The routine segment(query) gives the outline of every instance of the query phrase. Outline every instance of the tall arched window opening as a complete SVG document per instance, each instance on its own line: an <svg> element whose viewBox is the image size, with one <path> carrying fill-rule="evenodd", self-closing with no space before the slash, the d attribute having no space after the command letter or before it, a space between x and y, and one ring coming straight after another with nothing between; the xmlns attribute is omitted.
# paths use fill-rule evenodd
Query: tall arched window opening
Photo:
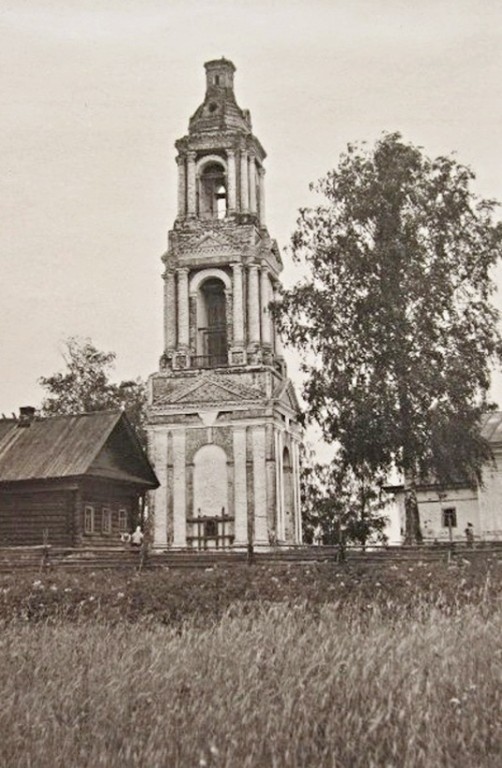
<svg viewBox="0 0 502 768"><path fill-rule="evenodd" d="M215 367L227 364L227 334L226 311L226 300L223 282L217 278L210 278L201 285L199 290L198 313L198 356L203 367Z"/></svg>
<svg viewBox="0 0 502 768"><path fill-rule="evenodd" d="M227 190L225 168L217 163L209 163L202 169L199 179L199 215L203 218L223 219L227 213Z"/></svg>
<svg viewBox="0 0 502 768"><path fill-rule="evenodd" d="M228 492L227 459L225 452L221 447L211 444L200 448L194 456L194 478L193 493L194 515L206 517L216 517L228 515Z"/></svg>
<svg viewBox="0 0 502 768"><path fill-rule="evenodd" d="M228 478L227 457L225 451L220 447L213 444L209 444L201 447L194 456L193 469L193 515L188 518L187 539L194 548L205 549L222 548L232 544L234 537L233 518L229 515L228 500Z"/></svg>

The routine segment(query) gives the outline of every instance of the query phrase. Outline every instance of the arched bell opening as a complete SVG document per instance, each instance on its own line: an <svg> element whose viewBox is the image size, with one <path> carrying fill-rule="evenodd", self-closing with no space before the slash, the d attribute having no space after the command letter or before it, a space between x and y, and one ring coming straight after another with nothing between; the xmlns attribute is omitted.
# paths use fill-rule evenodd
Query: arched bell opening
<svg viewBox="0 0 502 768"><path fill-rule="evenodd" d="M225 287L223 281L218 278L209 278L199 286L197 300L197 355L200 367L215 367L226 365L228 352L226 313L226 302Z"/></svg>
<svg viewBox="0 0 502 768"><path fill-rule="evenodd" d="M226 174L224 166L216 162L211 162L202 167L199 176L198 190L199 210L199 217L206 219L222 219L226 217L227 213L227 183Z"/></svg>

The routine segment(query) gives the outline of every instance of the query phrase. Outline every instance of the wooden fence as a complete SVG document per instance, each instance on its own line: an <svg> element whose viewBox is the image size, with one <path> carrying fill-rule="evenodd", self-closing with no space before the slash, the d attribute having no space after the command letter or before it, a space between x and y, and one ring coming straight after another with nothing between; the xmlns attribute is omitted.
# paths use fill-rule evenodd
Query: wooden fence
<svg viewBox="0 0 502 768"><path fill-rule="evenodd" d="M103 569L107 568L133 570L164 568L203 568L217 566L281 564L350 563L366 563L447 562L464 559L468 560L493 556L502 558L502 542L476 542L473 548L460 543L413 546L368 547L364 550L360 547L347 546L342 550L337 546L306 546L278 547L250 552L229 550L211 551L201 551L174 549L163 552L151 552L144 548L137 550L121 547L90 549L73 549L45 545L30 547L16 547L0 548L0 572L13 572L17 570L60 570Z"/></svg>

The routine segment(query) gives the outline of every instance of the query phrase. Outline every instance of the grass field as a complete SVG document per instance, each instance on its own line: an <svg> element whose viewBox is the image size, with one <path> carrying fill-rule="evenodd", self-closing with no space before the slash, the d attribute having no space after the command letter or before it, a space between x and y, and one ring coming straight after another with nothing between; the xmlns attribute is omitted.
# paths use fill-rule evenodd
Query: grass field
<svg viewBox="0 0 502 768"><path fill-rule="evenodd" d="M0 765L9 768L24 766L184 768L268 766L412 768L450 766L470 768L499 767L502 763L502 563L495 558L448 568L445 564L236 567L203 571L124 574L113 572L0 576L1 665Z"/></svg>

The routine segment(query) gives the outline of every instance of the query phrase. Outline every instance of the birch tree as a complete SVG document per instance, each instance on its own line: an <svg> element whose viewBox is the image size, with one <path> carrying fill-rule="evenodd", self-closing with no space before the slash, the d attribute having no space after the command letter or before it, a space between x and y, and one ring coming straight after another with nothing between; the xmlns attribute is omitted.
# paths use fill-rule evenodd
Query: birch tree
<svg viewBox="0 0 502 768"><path fill-rule="evenodd" d="M494 218L496 202L478 198L472 190L473 172L449 155L430 160L421 149L404 142L399 134L387 134L372 149L350 145L337 166L313 188L322 201L314 207L301 210L292 242L293 257L307 266L308 276L284 294L276 309L286 340L304 352L305 394L309 416L320 424L327 442L338 442L344 464L358 476L386 472L393 466L402 472L408 500L406 534L408 541L421 538L415 490L420 480L430 476L443 485L461 478L472 485L480 480L491 450L479 433L481 416L489 407L490 368L501 363L502 345L493 298L492 270L502 255L502 226Z"/></svg>

